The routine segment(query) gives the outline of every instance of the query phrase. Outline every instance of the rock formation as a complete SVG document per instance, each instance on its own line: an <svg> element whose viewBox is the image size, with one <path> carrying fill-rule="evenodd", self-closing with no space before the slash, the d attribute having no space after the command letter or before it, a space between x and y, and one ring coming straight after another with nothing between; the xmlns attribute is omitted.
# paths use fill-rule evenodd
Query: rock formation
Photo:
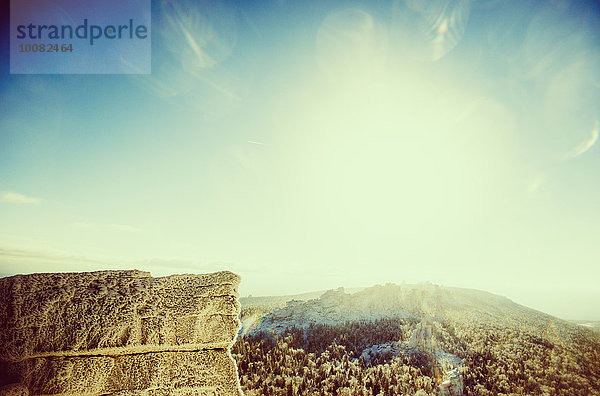
<svg viewBox="0 0 600 396"><path fill-rule="evenodd" d="M150 273L134 270L74 273L19 275L0 279L0 395L26 395L51 394L74 395L241 395L236 366L229 352L239 330L238 275L228 272L199 275L176 275L154 279Z"/></svg>

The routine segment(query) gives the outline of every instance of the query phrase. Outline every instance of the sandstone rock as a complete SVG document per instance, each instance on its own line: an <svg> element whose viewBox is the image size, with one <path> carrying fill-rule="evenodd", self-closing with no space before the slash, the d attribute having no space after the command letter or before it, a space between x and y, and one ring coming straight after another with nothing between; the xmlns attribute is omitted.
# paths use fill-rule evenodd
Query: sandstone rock
<svg viewBox="0 0 600 396"><path fill-rule="evenodd" d="M235 363L229 353L239 327L238 276L229 272L200 275L177 275L153 279L149 273L140 271L99 271L101 272L21 275L0 279L0 382L0 386L16 383L21 384L29 394L138 394L240 394ZM0 395L8 393L0 388Z"/></svg>
<svg viewBox="0 0 600 396"><path fill-rule="evenodd" d="M121 392L151 390L156 391L206 390L217 391L221 394L237 394L237 378L236 367L226 349L214 350L179 352L166 352L112 356L96 356L49 358L35 358L15 363L16 368L22 375L22 382L32 394L112 394Z"/></svg>
<svg viewBox="0 0 600 396"><path fill-rule="evenodd" d="M27 396L30 394L28 390L28 388L21 384L11 384L0 387L0 395L7 396Z"/></svg>

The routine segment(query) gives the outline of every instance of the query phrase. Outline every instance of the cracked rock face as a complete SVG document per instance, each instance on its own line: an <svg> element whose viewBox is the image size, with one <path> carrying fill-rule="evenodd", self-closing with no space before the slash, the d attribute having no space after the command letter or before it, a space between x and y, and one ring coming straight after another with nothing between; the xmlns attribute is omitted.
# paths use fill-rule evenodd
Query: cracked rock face
<svg viewBox="0 0 600 396"><path fill-rule="evenodd" d="M20 275L0 279L0 395L55 394L174 395L240 395L240 391L235 363L228 351L235 341L239 325L238 276L228 271L202 275L176 275L154 279L148 272L134 270L72 273Z"/></svg>

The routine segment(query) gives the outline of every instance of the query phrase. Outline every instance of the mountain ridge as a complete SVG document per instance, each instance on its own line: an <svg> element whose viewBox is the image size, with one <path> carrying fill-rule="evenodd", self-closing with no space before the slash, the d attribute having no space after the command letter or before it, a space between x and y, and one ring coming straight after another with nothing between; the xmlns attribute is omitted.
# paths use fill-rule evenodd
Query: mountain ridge
<svg viewBox="0 0 600 396"><path fill-rule="evenodd" d="M482 290L442 286L431 284L401 284L387 283L383 285L377 285L349 293L342 287L325 291L319 296L315 298L319 291L295 295L271 297L247 297L241 299L242 306L247 308L256 307L273 308L263 317L259 327L263 329L272 328L284 328L294 326L304 326L311 323L338 324L347 321L373 320L379 318L402 317L429 317L441 320L449 314L456 315L464 311L477 312L484 315L505 316L529 314L538 317L542 320L562 320L551 315L517 303L506 297Z"/></svg>

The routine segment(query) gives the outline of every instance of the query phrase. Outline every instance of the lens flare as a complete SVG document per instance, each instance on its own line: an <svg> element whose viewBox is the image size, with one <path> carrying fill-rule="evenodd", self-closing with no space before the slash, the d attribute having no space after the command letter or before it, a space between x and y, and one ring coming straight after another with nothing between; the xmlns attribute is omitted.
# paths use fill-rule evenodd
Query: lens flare
<svg viewBox="0 0 600 396"><path fill-rule="evenodd" d="M193 69L198 68L204 69L214 67L224 61L230 56L237 41L237 30L234 9L221 3L193 2L182 0L171 0L163 2L163 19L161 27L161 35L168 50L180 57L185 66Z"/></svg>
<svg viewBox="0 0 600 396"><path fill-rule="evenodd" d="M323 22L318 30L316 42L316 55L317 63L322 72L331 80L338 81L370 81L382 71L385 62L387 39L383 26L376 21L373 16L361 9L346 9L329 15Z"/></svg>
<svg viewBox="0 0 600 396"><path fill-rule="evenodd" d="M158 43L152 68L152 76L132 76L139 85L159 98L180 100L182 105L190 107L202 117L221 118L227 114L249 93L254 69L250 62L236 55L235 51L238 45L239 29L243 29L245 25L240 25L238 9L226 3L197 2L189 0L164 0L162 4L161 20L157 23Z"/></svg>
<svg viewBox="0 0 600 396"><path fill-rule="evenodd" d="M437 61L455 48L464 35L466 24L469 18L470 2L466 0L453 1L447 0L439 0L426 2L415 0L395 1L392 19L391 35L396 44L404 54L418 60Z"/></svg>
<svg viewBox="0 0 600 396"><path fill-rule="evenodd" d="M241 327L239 337L243 338L251 331L257 329L261 321L263 315L259 311L246 317L241 320Z"/></svg>
<svg viewBox="0 0 600 396"><path fill-rule="evenodd" d="M598 139L599 133L599 123L596 119L594 128L590 132L589 138L576 147L565 155L565 159L569 159L577 157L583 154L592 148Z"/></svg>

